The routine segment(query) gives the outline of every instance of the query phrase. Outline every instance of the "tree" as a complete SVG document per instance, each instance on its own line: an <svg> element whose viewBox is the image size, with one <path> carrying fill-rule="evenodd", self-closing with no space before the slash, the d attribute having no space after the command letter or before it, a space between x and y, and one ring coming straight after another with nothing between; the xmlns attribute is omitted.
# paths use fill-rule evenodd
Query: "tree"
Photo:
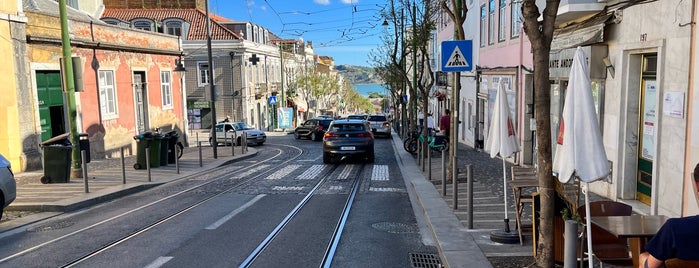
<svg viewBox="0 0 699 268"><path fill-rule="evenodd" d="M548 63L555 22L560 0L546 0L546 5L543 11L543 20L539 21L540 13L535 0L523 0L522 5L523 28L531 43L533 53L535 104L536 134L538 149L537 154L539 190L541 204L540 209L539 236L537 248L537 266L542 267L554 267L554 255L553 232L547 230L553 230L553 224L555 204L555 178L551 176L552 172L552 159L550 114L550 91Z"/></svg>

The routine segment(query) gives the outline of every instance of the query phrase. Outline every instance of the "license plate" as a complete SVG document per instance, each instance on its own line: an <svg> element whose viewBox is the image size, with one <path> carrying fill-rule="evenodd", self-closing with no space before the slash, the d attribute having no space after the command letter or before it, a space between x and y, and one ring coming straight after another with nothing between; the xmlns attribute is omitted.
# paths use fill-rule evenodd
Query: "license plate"
<svg viewBox="0 0 699 268"><path fill-rule="evenodd" d="M355 147L353 146L343 146L339 149L344 150L355 150Z"/></svg>

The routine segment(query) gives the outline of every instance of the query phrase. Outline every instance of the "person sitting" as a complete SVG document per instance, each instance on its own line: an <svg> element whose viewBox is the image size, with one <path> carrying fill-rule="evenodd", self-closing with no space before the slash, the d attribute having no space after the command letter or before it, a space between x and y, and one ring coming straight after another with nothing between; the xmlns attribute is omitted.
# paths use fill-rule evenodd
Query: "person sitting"
<svg viewBox="0 0 699 268"><path fill-rule="evenodd" d="M699 260L699 251L696 250L696 244L699 239L699 215L686 217L669 219L660 229L648 243L645 247L645 251L639 257L639 268L650 268L665 267L665 261L675 258L685 260Z"/></svg>

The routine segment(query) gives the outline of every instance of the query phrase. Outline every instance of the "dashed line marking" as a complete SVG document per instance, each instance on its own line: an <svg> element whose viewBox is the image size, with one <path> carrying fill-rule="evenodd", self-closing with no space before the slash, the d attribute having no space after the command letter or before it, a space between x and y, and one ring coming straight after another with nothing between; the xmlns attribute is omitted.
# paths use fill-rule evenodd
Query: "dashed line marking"
<svg viewBox="0 0 699 268"><path fill-rule="evenodd" d="M276 180L284 178L289 174L294 171L300 167L300 165L288 165L277 171L265 178L265 179L272 180Z"/></svg>
<svg viewBox="0 0 699 268"><path fill-rule="evenodd" d="M342 191L343 189L343 187L338 185L334 185L336 186L331 186L330 185L329 190L334 191Z"/></svg>
<svg viewBox="0 0 699 268"><path fill-rule="evenodd" d="M320 174L324 167L324 165L313 165L296 178L296 179L303 180L309 180L314 179Z"/></svg>
<svg viewBox="0 0 699 268"><path fill-rule="evenodd" d="M384 187L371 187L370 186L369 191L376 192L404 192L406 191L400 188Z"/></svg>
<svg viewBox="0 0 699 268"><path fill-rule="evenodd" d="M162 266L174 258L172 257L166 256L168 257L159 257L151 263L144 267L147 268L157 268Z"/></svg>
<svg viewBox="0 0 699 268"><path fill-rule="evenodd" d="M345 165L345 166L342 171L338 177L338 180L347 180L350 175L351 171L352 171L354 166L352 165Z"/></svg>
<svg viewBox="0 0 699 268"><path fill-rule="evenodd" d="M299 186L275 186L271 189L274 191L299 191L303 190L303 187Z"/></svg>
<svg viewBox="0 0 699 268"><path fill-rule="evenodd" d="M265 194L261 194L254 197L254 198L247 202L242 206L236 209L209 226L204 229L210 230L214 230L216 229L225 223L236 215L248 208L265 196L267 196Z"/></svg>
<svg viewBox="0 0 699 268"><path fill-rule="evenodd" d="M234 178L241 178L246 177L250 175L260 171L268 168L270 166L268 165L262 165L260 166L259 166L247 171L240 174L235 175Z"/></svg>

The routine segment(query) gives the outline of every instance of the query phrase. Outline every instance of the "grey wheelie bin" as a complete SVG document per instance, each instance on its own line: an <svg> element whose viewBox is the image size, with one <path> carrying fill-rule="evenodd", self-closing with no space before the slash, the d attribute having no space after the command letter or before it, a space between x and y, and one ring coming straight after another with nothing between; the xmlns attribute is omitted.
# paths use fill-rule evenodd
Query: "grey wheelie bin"
<svg viewBox="0 0 699 268"><path fill-rule="evenodd" d="M72 157L72 145L69 138L69 133L66 133L47 140L41 144L43 151L43 164L44 174L40 180L43 184L50 183L66 183L70 181L70 173Z"/></svg>

